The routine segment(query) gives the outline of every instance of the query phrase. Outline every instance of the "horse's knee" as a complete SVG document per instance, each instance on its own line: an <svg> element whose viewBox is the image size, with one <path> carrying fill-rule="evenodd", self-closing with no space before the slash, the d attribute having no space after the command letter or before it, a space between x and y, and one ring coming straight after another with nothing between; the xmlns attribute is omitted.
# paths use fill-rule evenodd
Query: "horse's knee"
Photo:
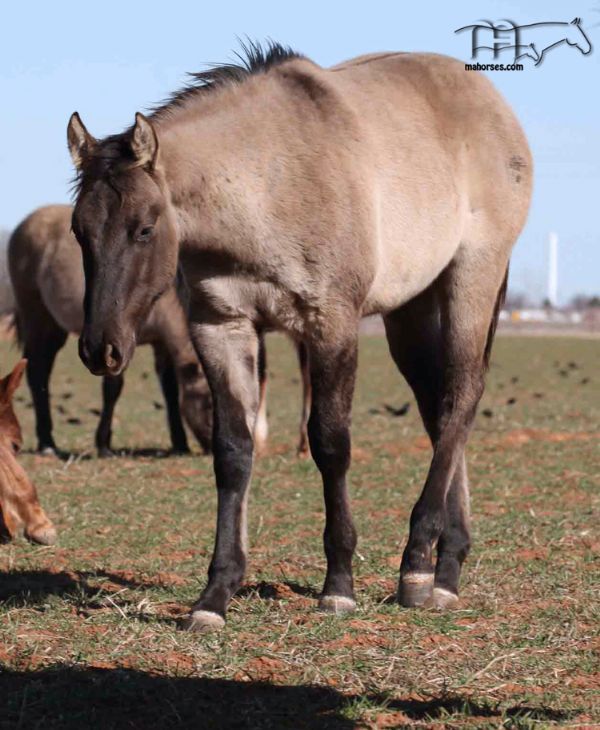
<svg viewBox="0 0 600 730"><path fill-rule="evenodd" d="M347 427L333 427L326 428L319 418L311 415L308 424L308 434L311 452L316 465L322 474L335 473L346 473L350 463L350 433Z"/></svg>

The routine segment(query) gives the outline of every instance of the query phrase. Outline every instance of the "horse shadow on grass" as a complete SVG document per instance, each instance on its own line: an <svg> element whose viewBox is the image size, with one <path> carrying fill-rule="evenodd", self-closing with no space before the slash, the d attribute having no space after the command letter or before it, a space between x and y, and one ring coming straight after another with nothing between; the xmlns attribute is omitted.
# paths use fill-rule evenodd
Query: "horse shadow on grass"
<svg viewBox="0 0 600 730"><path fill-rule="evenodd" d="M236 597L242 598L258 596L262 600L280 600L287 597L285 594L287 590L296 595L317 600L320 596L320 592L311 586L301 584L288 580L278 582L272 582L262 581L246 584L236 592Z"/></svg>
<svg viewBox="0 0 600 730"><path fill-rule="evenodd" d="M130 589L135 591L155 589L161 583L153 578L144 579L122 571L96 569L92 571L58 570L24 570L0 571L0 603L6 603L15 608L26 607L35 608L47 602L49 597L54 596L76 606L79 613L89 615L99 609L107 609L107 601L124 609L139 604L139 597L130 597L121 589ZM273 583L262 581L247 584L237 592L236 597L275 601L288 599L291 594L316 600L320 594L315 588L289 581ZM174 628L179 627L186 611L184 606L180 611L169 605L170 610L166 615L140 613L136 615L138 620L155 624L160 623Z"/></svg>
<svg viewBox="0 0 600 730"><path fill-rule="evenodd" d="M368 705L376 713L383 712L400 713L396 727L407 727L416 722L446 722L456 713L492 722L508 717L549 722L562 722L577 713L550 709L519 706L502 710L496 706L457 696L427 700L391 699L384 696L345 694L334 688L314 685L276 685L265 682L216 679L199 676L163 676L130 669L110 668L102 669L57 665L44 669L0 672L0 696L4 698L3 727L79 728L87 726L101 728L177 728L277 730L348 730L365 725L356 719Z"/></svg>
<svg viewBox="0 0 600 730"><path fill-rule="evenodd" d="M122 458L135 459L154 458L159 459L192 457L194 458L207 456L200 452L177 452L167 448L153 447L142 447L138 448L118 448L114 449L100 457L95 452L88 449L84 450L66 450L58 449L55 453L42 455L50 461L53 459L64 462L73 462L88 461L96 458L100 458L108 460ZM22 454L41 456L40 452L35 449L30 449L21 450Z"/></svg>
<svg viewBox="0 0 600 730"><path fill-rule="evenodd" d="M100 607L98 599L103 592L102 582L96 585L90 582L104 579L121 588L138 589L148 589L156 586L155 582L132 578L117 572L103 570L85 571L76 571L22 570L6 571L0 570L0 602L8 602L13 606L36 606L44 603L50 595L75 601L88 608Z"/></svg>

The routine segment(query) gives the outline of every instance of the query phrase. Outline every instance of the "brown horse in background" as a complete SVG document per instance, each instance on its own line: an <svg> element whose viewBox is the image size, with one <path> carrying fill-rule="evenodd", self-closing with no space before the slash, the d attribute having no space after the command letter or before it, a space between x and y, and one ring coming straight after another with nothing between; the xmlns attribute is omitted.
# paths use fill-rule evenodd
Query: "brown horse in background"
<svg viewBox="0 0 600 730"><path fill-rule="evenodd" d="M69 332L80 333L83 326L84 275L80 248L71 230L72 207L65 205L53 205L39 208L28 216L14 231L8 245L9 268L16 301L15 317L18 337L28 361L27 375L35 409L38 451L49 453L58 451L52 433L48 384L55 357L64 344ZM179 400L184 418L205 452L210 452L212 434L210 394L189 334L183 300L185 295L183 282L179 282L159 298L152 308L138 336L137 344L150 344L153 348L156 372L165 398L172 448L175 453L185 453L189 451L181 416ZM95 439L99 455L111 454L111 427L114 410L124 384L124 375L103 377L103 405ZM261 333L259 371L260 403L255 433L258 451L265 451L268 437L267 404L267 370L264 337ZM305 349L300 345L299 356L303 387L302 408L298 454L308 453L307 425L310 399L310 386Z"/></svg>
<svg viewBox="0 0 600 730"><path fill-rule="evenodd" d="M355 607L352 562L356 541L346 481L350 458L350 421L361 316L382 313L391 355L412 388L433 447L431 466L410 520L410 532L401 563L398 599L406 607L426 603L441 608L457 604L460 569L469 550L469 499L465 447L480 397L506 283L510 252L526 220L531 195L532 163L526 139L513 113L485 76L465 71L463 62L434 54L388 53L361 57L327 70L277 44L266 51L251 45L246 62L211 69L147 118L140 113L127 131L96 141L75 113L68 125L68 143L80 180L72 227L82 247L86 274L85 320L79 354L92 373L117 375L129 362L137 333L153 301L169 286L180 259L190 292L191 331L213 395L213 450L218 499L217 535L207 585L185 624L196 631L223 625L228 603L243 579L247 557L247 500L253 462L253 434L258 408L258 332L270 328L283 330L307 345L313 396L308 428L312 455L321 473L324 487L327 572L319 606L326 611L349 611Z"/></svg>
<svg viewBox="0 0 600 730"><path fill-rule="evenodd" d="M8 264L16 302L15 316L18 338L28 362L27 377L35 409L38 451L53 454L57 449L53 436L49 397L49 380L55 357L66 341L68 333L80 333L83 325L84 276L80 248L71 231L72 207L65 205L54 205L36 209L13 232L8 245ZM189 335L186 315L175 286L170 286L152 307L141 329L137 344L149 344L153 347L155 366L165 400L172 448L175 453L185 453L189 450L181 413L205 452L211 449L211 407L209 390ZM121 374L104 377L102 390L103 404L95 439L99 455L105 456L111 453L112 420L115 406L123 387L125 377Z"/></svg>
<svg viewBox="0 0 600 730"><path fill-rule="evenodd" d="M14 411L12 403L13 396L20 383L26 364L26 360L21 360L9 375L0 380L0 540L11 540L22 530L28 539L39 544L50 545L56 541L56 530L39 503L36 490L15 456L21 448L23 440L20 426Z"/></svg>

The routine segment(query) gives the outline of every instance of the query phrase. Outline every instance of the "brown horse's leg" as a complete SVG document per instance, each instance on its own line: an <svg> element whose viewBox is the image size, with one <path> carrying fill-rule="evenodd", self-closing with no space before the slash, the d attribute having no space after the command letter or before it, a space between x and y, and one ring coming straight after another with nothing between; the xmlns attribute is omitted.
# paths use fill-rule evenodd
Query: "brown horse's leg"
<svg viewBox="0 0 600 730"><path fill-rule="evenodd" d="M446 500L446 513L444 527L438 540L434 587L431 598L427 603L439 608L449 608L457 604L461 569L470 549L470 532L469 528L470 520L469 490L465 455L463 450L462 456L459 460L455 470Z"/></svg>
<svg viewBox="0 0 600 730"><path fill-rule="evenodd" d="M309 348L309 357L312 391L312 404L308 427L308 432L312 456L322 476L326 516L324 535L324 545L327 561L327 573L319 605L322 610L341 613L353 610L355 606L352 570L352 559L356 544L356 533L352 519L346 481L346 474L350 464L351 451L350 430L351 409L357 363L357 337L355 331L346 342L333 346L321 343L310 343Z"/></svg>
<svg viewBox="0 0 600 730"><path fill-rule="evenodd" d="M438 417L443 381L442 344L439 306L436 288L432 287L410 302L384 318L386 333L392 357L414 392L425 427L433 445L438 437ZM411 605L420 605L431 597L434 579L434 574L430 554L421 566L419 572L412 576L412 582L409 589L411 596Z"/></svg>
<svg viewBox="0 0 600 730"><path fill-rule="evenodd" d="M102 393L103 405L100 420L96 431L95 440L98 456L103 457L112 456L112 450L111 442L112 436L112 422L116 403L120 396L124 385L124 376L121 374L116 376L104 376L102 382Z"/></svg>
<svg viewBox="0 0 600 730"><path fill-rule="evenodd" d="M173 362L167 351L162 345L155 343L153 346L155 362L155 369L160 382L166 405L169 430L173 452L177 454L185 454L190 452L185 429L182 421L179 404L179 386Z"/></svg>
<svg viewBox="0 0 600 730"><path fill-rule="evenodd" d="M399 597L403 605L420 605L431 598L434 605L442 607L456 603L461 566L469 550L469 530L468 487L464 450L477 405L483 391L486 350L501 275L499 271L478 273L459 258L430 289L386 319L392 353L415 392L424 421L434 447L433 459L423 491L412 512L410 535L402 560ZM431 553L437 544L438 557L434 576Z"/></svg>
<svg viewBox="0 0 600 730"><path fill-rule="evenodd" d="M202 361L211 390L213 402L213 443L214 465L218 498L217 530L214 550L208 574L208 583L185 623L185 628L201 631L222 627L228 603L241 584L245 571L247 556L247 500L253 460L253 436L258 406L258 336L251 322L244 320L220 325L191 325L192 338Z"/></svg>
<svg viewBox="0 0 600 730"><path fill-rule="evenodd" d="M258 337L258 370L259 392L259 402L254 433L255 452L258 456L265 454L267 449L268 431L267 398L267 357L266 352L265 337L263 332L259 332Z"/></svg>
<svg viewBox="0 0 600 730"><path fill-rule="evenodd" d="M53 428L50 408L49 385L49 379L57 353L63 346L67 338L67 333L58 326L47 312L35 312L31 317L36 317L36 322L27 322L25 336L24 357L28 359L27 370L27 378L34 406L36 418L36 431L39 452L59 453L52 435Z"/></svg>
<svg viewBox="0 0 600 730"><path fill-rule="evenodd" d="M297 451L300 456L308 455L309 451L308 426L308 420L310 415L311 405L311 397L312 393L311 389L310 372L307 347L303 342L299 342L297 346L297 351L302 381L302 406L298 449Z"/></svg>

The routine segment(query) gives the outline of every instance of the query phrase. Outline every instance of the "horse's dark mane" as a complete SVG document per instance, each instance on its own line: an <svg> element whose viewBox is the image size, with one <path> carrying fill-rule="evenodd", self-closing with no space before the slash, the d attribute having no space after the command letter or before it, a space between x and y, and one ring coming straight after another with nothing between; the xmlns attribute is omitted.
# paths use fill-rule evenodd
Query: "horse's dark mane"
<svg viewBox="0 0 600 730"><path fill-rule="evenodd" d="M172 94L168 99L152 109L151 118L161 118L187 102L191 97L220 87L227 83L240 83L249 77L267 71L271 68L288 60L303 57L289 47L270 40L263 46L258 42L247 39L246 43L240 40L241 52L236 52L237 62L213 66L205 71L188 74L192 79L187 85Z"/></svg>
<svg viewBox="0 0 600 730"><path fill-rule="evenodd" d="M241 83L249 77L262 73L288 60L303 57L291 48L270 40L263 45L248 38L245 42L240 40L241 52L234 52L238 62L212 66L206 71L188 74L192 79L186 86L170 95L166 100L151 109L150 119L159 120L166 117L196 95L206 93L230 83ZM97 142L97 147L91 159L76 174L72 182L72 190L74 197L78 195L85 178L95 178L102 177L123 162L133 161L129 142L133 127L129 127L122 133L109 136Z"/></svg>

